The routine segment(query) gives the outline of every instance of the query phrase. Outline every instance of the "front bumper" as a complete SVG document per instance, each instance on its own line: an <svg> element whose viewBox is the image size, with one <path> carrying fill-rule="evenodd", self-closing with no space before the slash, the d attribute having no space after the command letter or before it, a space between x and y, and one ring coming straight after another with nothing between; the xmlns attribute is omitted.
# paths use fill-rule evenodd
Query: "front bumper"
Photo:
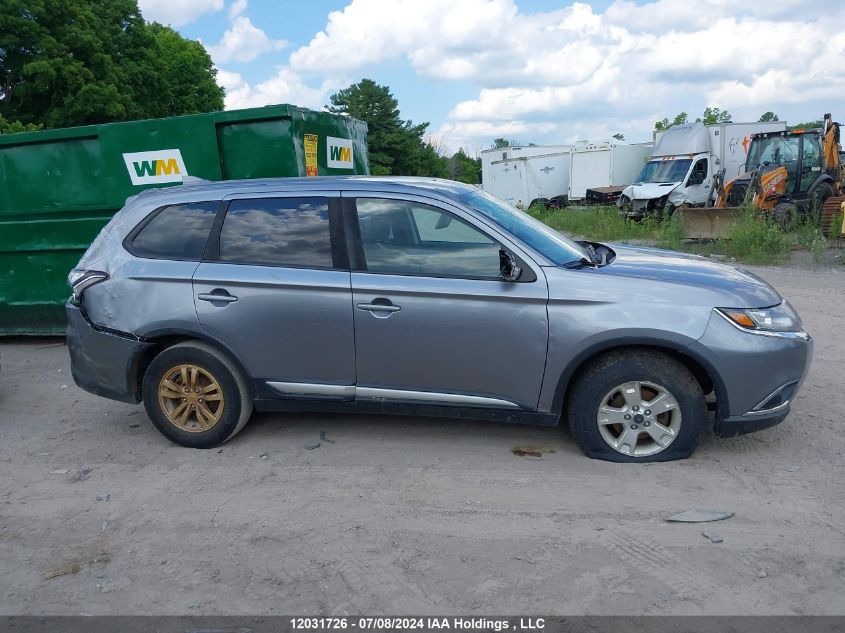
<svg viewBox="0 0 845 633"><path fill-rule="evenodd" d="M88 392L111 399L134 404L140 401L139 387L137 377L138 362L141 355L153 345L128 335L106 331L97 327L89 321L81 307L69 302L66 305L68 320L66 338L71 360L71 373L77 385Z"/></svg>
<svg viewBox="0 0 845 633"><path fill-rule="evenodd" d="M793 401L810 367L813 351L813 340L807 333L763 334L748 332L734 325L719 313L714 312L701 341L712 355L711 359L721 378L725 400L718 408L713 432L722 437L730 437L769 428L782 422L788 415Z"/></svg>

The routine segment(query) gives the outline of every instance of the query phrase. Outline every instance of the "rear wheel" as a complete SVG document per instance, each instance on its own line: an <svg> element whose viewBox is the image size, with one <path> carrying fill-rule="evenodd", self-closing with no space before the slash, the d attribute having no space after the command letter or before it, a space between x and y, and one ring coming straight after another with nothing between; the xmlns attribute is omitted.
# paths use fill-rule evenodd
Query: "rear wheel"
<svg viewBox="0 0 845 633"><path fill-rule="evenodd" d="M659 351L633 350L608 354L591 363L575 382L566 410L573 436L587 456L608 461L625 462L667 461L686 458L695 450L706 423L706 403L700 386L695 378L683 364Z"/></svg>
<svg viewBox="0 0 845 633"><path fill-rule="evenodd" d="M144 404L151 421L162 434L175 443L192 448L213 448L227 441L243 428L252 413L252 399L247 383L236 366L226 357L210 345L196 340L177 344L165 350L153 359L144 375L142 390Z"/></svg>

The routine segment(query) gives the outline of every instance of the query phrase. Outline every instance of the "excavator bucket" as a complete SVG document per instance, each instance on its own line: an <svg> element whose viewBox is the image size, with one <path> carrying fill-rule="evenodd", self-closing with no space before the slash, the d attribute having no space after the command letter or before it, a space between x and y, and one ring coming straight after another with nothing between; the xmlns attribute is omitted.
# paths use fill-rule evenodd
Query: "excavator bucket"
<svg viewBox="0 0 845 633"><path fill-rule="evenodd" d="M735 207L713 208L698 208L694 207L686 208L678 208L675 212L690 239L714 239L726 237L731 228L742 214L742 209Z"/></svg>

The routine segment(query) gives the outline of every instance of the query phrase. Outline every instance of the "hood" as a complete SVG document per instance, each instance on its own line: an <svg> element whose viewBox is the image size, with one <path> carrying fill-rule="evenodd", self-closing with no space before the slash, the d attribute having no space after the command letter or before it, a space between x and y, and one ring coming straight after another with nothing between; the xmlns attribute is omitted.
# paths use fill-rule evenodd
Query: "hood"
<svg viewBox="0 0 845 633"><path fill-rule="evenodd" d="M752 273L732 266L716 262L704 257L651 248L634 247L615 244L611 246L616 253L616 258L607 266L597 269L596 272L617 277L627 277L687 286L687 291L699 288L724 295L723 307L750 308L766 307L778 304L782 301L781 296L766 282Z"/></svg>
<svg viewBox="0 0 845 633"><path fill-rule="evenodd" d="M668 194L678 187L681 183L681 181L669 183L645 183L633 184L626 188L624 193L632 200L648 200L660 198Z"/></svg>

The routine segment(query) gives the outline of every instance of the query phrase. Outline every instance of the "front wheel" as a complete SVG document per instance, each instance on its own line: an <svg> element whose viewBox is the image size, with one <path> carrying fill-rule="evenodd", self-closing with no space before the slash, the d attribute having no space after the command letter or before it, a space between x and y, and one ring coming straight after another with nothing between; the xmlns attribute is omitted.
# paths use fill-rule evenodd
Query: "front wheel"
<svg viewBox="0 0 845 633"><path fill-rule="evenodd" d="M163 435L175 443L185 447L206 449L219 446L239 432L247 422L252 412L252 398L247 383L234 363L210 345L197 341L189 341L174 345L158 354L152 361L144 374L142 392L145 408L152 422Z"/></svg>
<svg viewBox="0 0 845 633"><path fill-rule="evenodd" d="M674 358L656 351L631 349L627 351L608 354L590 364L573 385L567 408L567 415L573 436L586 455L592 458L618 462L637 462L668 461L689 457L695 449L706 424L706 402L700 385L688 369Z"/></svg>

